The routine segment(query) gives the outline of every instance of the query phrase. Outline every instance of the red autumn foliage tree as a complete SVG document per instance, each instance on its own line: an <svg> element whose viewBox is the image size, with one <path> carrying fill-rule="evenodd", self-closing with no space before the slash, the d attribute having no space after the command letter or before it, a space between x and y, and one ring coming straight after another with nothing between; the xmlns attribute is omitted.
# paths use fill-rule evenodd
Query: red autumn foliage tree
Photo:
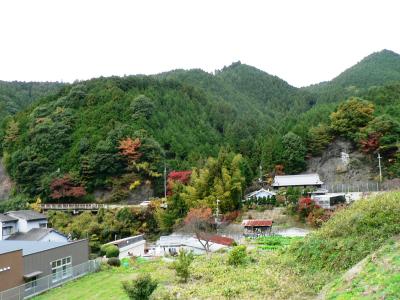
<svg viewBox="0 0 400 300"><path fill-rule="evenodd" d="M315 208L320 208L310 197L306 197L304 198L300 198L298 202L298 211L300 218L304 220L313 210Z"/></svg>
<svg viewBox="0 0 400 300"><path fill-rule="evenodd" d="M380 138L380 134L378 133L373 133L368 135L368 138L360 140L360 144L361 148L364 153L371 153L378 149L380 145L379 142Z"/></svg>
<svg viewBox="0 0 400 300"><path fill-rule="evenodd" d="M139 138L137 138L134 140L128 137L120 141L118 149L120 150L120 154L124 156L128 159L129 162L134 162L138 160L142 155L138 150L141 146L141 142Z"/></svg>
<svg viewBox="0 0 400 300"><path fill-rule="evenodd" d="M191 233L195 233L196 237L203 247L207 253L209 253L211 244L209 243L214 235L215 229L215 221L213 217L211 208L191 208L187 215L185 219L184 218L185 229Z"/></svg>
<svg viewBox="0 0 400 300"><path fill-rule="evenodd" d="M193 172L189 170L187 171L174 171L170 172L168 176L168 180L167 195L171 196L172 194L173 187L175 182L178 182L186 185L189 181L192 173Z"/></svg>
<svg viewBox="0 0 400 300"><path fill-rule="evenodd" d="M70 176L71 175L66 175L61 178L54 179L51 184L50 187L51 192L50 196L52 199L71 198L78 198L82 197L86 195L86 191L84 187L75 184Z"/></svg>

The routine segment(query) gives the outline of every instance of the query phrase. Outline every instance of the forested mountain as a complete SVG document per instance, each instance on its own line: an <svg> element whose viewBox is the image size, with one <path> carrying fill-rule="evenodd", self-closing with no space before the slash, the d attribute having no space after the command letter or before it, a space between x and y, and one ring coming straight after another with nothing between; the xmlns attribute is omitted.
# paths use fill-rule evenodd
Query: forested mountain
<svg viewBox="0 0 400 300"><path fill-rule="evenodd" d="M386 49L379 52L374 53L364 58L360 62L346 70L330 81L317 84L304 88L304 90L317 94L320 101L338 101L350 95L358 95L363 93L369 88L373 86L379 86L393 82L400 81L400 55L392 51Z"/></svg>
<svg viewBox="0 0 400 300"><path fill-rule="evenodd" d="M366 143L365 153L386 149L386 159L391 161L390 176L397 176L396 158L399 115L399 87L395 84L384 87L371 87L396 80L398 55L387 50L370 56L340 75L331 82L299 90L279 78L247 65L237 62L212 74L199 70L177 70L153 76L135 76L100 78L62 86L58 92L48 95L4 122L0 134L5 165L10 175L17 182L17 192L34 197L39 195L45 200L62 199L72 201L76 198L86 197L88 201L94 200L88 196L97 189L109 189L112 194L112 201L124 200L128 189L149 183L156 187L156 195L161 195L162 182L161 174L166 163L168 170L185 170L204 166L207 157L221 155L221 148L230 153L240 153L243 157L238 165L247 183L258 175L257 168L261 164L265 173L273 172L277 166L286 173L296 173L304 171L306 155L318 155L331 140L338 136L344 136L361 147ZM360 94L365 99L357 99L341 106L337 100ZM368 111L368 116L355 121L359 116L352 111ZM59 86L49 84L46 94ZM379 129L379 125L385 125L385 132ZM344 122L350 126L340 126Z"/></svg>
<svg viewBox="0 0 400 300"><path fill-rule="evenodd" d="M0 81L0 124L3 119L6 115L14 114L24 108L35 100L54 92L58 90L62 84L61 83L45 82L16 82L18 81L10 82Z"/></svg>

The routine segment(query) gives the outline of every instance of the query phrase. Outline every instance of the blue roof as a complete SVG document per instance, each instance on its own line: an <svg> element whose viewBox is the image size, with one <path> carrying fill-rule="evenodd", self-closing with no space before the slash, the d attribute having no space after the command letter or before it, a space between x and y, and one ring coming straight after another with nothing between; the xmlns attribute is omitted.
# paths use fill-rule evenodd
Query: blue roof
<svg viewBox="0 0 400 300"><path fill-rule="evenodd" d="M2 240L4 241L0 241L0 254L2 254L18 250L22 250L22 252L23 256L32 254L45 251L51 249L59 247L68 244L68 242L50 242L28 241L22 241L6 240Z"/></svg>

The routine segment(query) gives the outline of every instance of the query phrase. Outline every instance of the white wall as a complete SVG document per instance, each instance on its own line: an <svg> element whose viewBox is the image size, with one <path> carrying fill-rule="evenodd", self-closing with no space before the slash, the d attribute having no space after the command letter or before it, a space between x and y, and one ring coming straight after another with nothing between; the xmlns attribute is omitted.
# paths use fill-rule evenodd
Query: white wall
<svg viewBox="0 0 400 300"><path fill-rule="evenodd" d="M146 240L143 240L136 243L128 245L119 249L120 253L119 255L119 259L120 259L131 256L143 256L144 254Z"/></svg>
<svg viewBox="0 0 400 300"><path fill-rule="evenodd" d="M40 224L46 224L46 226L45 226L47 229L47 220L30 221L26 222L28 221L22 219L18 219L18 231L21 232L25 233L34 228L40 228Z"/></svg>
<svg viewBox="0 0 400 300"><path fill-rule="evenodd" d="M9 237L10 235L3 236L2 233L3 235L3 227L7 227L11 226L13 227L12 232L11 234L17 232L17 223L13 222L7 222L9 223L4 222L0 222L0 240L3 240Z"/></svg>

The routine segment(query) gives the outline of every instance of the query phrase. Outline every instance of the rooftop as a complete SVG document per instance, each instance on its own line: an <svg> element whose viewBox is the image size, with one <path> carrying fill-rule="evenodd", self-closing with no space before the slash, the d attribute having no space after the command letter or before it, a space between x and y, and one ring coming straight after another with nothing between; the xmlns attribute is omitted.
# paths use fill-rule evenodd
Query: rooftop
<svg viewBox="0 0 400 300"><path fill-rule="evenodd" d="M23 219L27 221L29 221L47 219L47 216L38 212L30 210L21 210L17 211L10 211L6 213L8 215L15 218Z"/></svg>
<svg viewBox="0 0 400 300"><path fill-rule="evenodd" d="M242 226L249 227L271 227L273 223L273 221L271 220L260 220L254 219L256 220L243 220L242 225Z"/></svg>
<svg viewBox="0 0 400 300"><path fill-rule="evenodd" d="M64 236L64 235L54 229L50 228L34 228L25 233L21 232L18 232L10 236L7 240L13 240L18 241L16 240L25 241L38 241L45 237L48 233L55 232L59 234Z"/></svg>
<svg viewBox="0 0 400 300"><path fill-rule="evenodd" d="M49 242L27 241L18 241L2 240L4 241L0 241L0 254L2 254L18 250L22 250L23 256L32 254L45 251L51 249L66 245L69 242Z"/></svg>
<svg viewBox="0 0 400 300"><path fill-rule="evenodd" d="M0 222L15 222L19 221L17 219L12 217L5 214L1 214L0 212Z"/></svg>
<svg viewBox="0 0 400 300"><path fill-rule="evenodd" d="M106 244L111 244L115 245L119 248L125 247L125 246L143 241L144 241L144 235L136 235L138 236L133 236L117 240L108 243Z"/></svg>
<svg viewBox="0 0 400 300"><path fill-rule="evenodd" d="M315 173L310 174L290 175L279 175L275 176L274 181L272 185L275 187L284 186L293 186L322 185L323 183L320 179L319 175Z"/></svg>

